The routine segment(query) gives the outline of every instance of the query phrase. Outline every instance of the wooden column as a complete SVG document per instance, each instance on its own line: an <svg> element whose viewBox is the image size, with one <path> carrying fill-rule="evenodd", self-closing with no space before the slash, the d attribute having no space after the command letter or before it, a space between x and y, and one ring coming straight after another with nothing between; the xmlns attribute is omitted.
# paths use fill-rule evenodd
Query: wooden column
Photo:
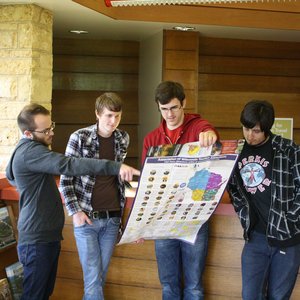
<svg viewBox="0 0 300 300"><path fill-rule="evenodd" d="M187 104L186 109L187 112L197 112L198 94L198 68L199 46L199 32L190 32L170 30L164 30L163 53L163 72L162 76L163 80L168 80L180 82L185 87Z"/></svg>

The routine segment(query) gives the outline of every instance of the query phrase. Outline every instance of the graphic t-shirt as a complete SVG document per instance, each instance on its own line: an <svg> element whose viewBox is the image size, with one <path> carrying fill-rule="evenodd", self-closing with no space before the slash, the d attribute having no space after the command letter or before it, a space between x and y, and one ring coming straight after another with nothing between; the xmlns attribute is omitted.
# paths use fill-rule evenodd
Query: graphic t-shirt
<svg viewBox="0 0 300 300"><path fill-rule="evenodd" d="M259 232L266 233L268 217L271 201L271 186L273 151L271 143L271 139L270 139L262 145L252 146L246 143L238 160L237 167L241 176L247 196L248 196L251 213L254 213L256 217L256 221L253 225L253 229Z"/></svg>

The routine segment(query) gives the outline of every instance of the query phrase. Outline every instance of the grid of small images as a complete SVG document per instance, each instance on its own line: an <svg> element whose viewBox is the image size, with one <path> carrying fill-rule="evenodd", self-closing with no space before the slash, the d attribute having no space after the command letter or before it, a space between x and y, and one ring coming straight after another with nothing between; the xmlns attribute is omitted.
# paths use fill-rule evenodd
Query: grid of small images
<svg viewBox="0 0 300 300"><path fill-rule="evenodd" d="M213 158L201 157L202 158L185 157L149 157L144 167L136 197L134 205L123 236L123 243L127 238L142 237L147 239L174 238L184 239L193 242L201 225L206 222L215 210L224 191L230 174L235 163L236 155L226 155Z"/></svg>

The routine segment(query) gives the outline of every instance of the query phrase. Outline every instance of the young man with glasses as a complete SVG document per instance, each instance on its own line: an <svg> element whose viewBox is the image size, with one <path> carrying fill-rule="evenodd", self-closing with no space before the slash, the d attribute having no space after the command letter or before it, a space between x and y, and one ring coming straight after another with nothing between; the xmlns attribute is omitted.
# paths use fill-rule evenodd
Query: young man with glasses
<svg viewBox="0 0 300 300"><path fill-rule="evenodd" d="M62 176L60 181L61 191L64 197L67 211L73 217L74 233L83 273L84 283L84 300L100 300L104 299L103 290L110 260L116 243L120 227L121 217L124 206L125 198L125 191L124 183L117 178L117 176ZM95 105L96 124L78 130L71 135L65 152L67 156L103 158L114 161L123 162L126 156L129 143L129 137L128 133L122 130L118 129L122 114L122 102L119 96L114 93L104 93L97 98Z"/></svg>
<svg viewBox="0 0 300 300"><path fill-rule="evenodd" d="M242 254L242 296L243 300L262 299L290 299L296 281L300 263L300 147L292 141L271 133L271 129L274 122L274 109L271 103L259 100L255 100L247 103L241 113L240 120L242 127L245 143L228 187L232 202L237 213L244 231L245 243Z"/></svg>
<svg viewBox="0 0 300 300"><path fill-rule="evenodd" d="M80 158L68 157L50 150L49 147L52 143L54 132L55 123L51 121L50 111L38 104L29 104L22 109L17 118L18 125L23 135L16 147L7 166L6 175L11 184L16 186L19 194L18 243L18 252L19 260L23 264L24 272L22 300L47 300L53 292L55 281L62 237L62 231L64 224L64 213L61 199L54 175L64 174L69 176L98 175L119 175L122 180L131 180L133 175L139 175L139 171L119 162L87 158Z"/></svg>
<svg viewBox="0 0 300 300"><path fill-rule="evenodd" d="M204 295L202 279L207 251L208 237L208 223L205 223L199 231L196 241L194 245L176 239L160 240L155 240L155 248L158 267L159 277L162 287L162 292L163 300L178 300L182 299L189 300L204 299ZM184 110L186 103L185 95L183 87L180 83L170 81L166 81L159 84L155 92L155 100L161 113L163 119L159 127L155 129L145 137L143 145L142 160L144 161L150 147L165 144L183 144L189 142L199 141L200 146L204 147L209 146L216 142L218 136L216 131L213 126L203 119L197 114L185 114Z"/></svg>

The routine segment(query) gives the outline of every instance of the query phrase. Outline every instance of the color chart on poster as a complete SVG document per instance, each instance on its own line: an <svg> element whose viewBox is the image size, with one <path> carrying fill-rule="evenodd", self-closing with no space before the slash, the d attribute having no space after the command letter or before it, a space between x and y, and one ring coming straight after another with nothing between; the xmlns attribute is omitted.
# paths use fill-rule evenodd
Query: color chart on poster
<svg viewBox="0 0 300 300"><path fill-rule="evenodd" d="M202 149L198 143L190 143L183 145L163 145L150 149L143 168L133 206L123 234L119 244L134 242L140 238L149 239L165 239L176 238L193 243L201 226L208 220L216 208L223 194L243 143L239 141L222 141L222 145L216 145Z"/></svg>

